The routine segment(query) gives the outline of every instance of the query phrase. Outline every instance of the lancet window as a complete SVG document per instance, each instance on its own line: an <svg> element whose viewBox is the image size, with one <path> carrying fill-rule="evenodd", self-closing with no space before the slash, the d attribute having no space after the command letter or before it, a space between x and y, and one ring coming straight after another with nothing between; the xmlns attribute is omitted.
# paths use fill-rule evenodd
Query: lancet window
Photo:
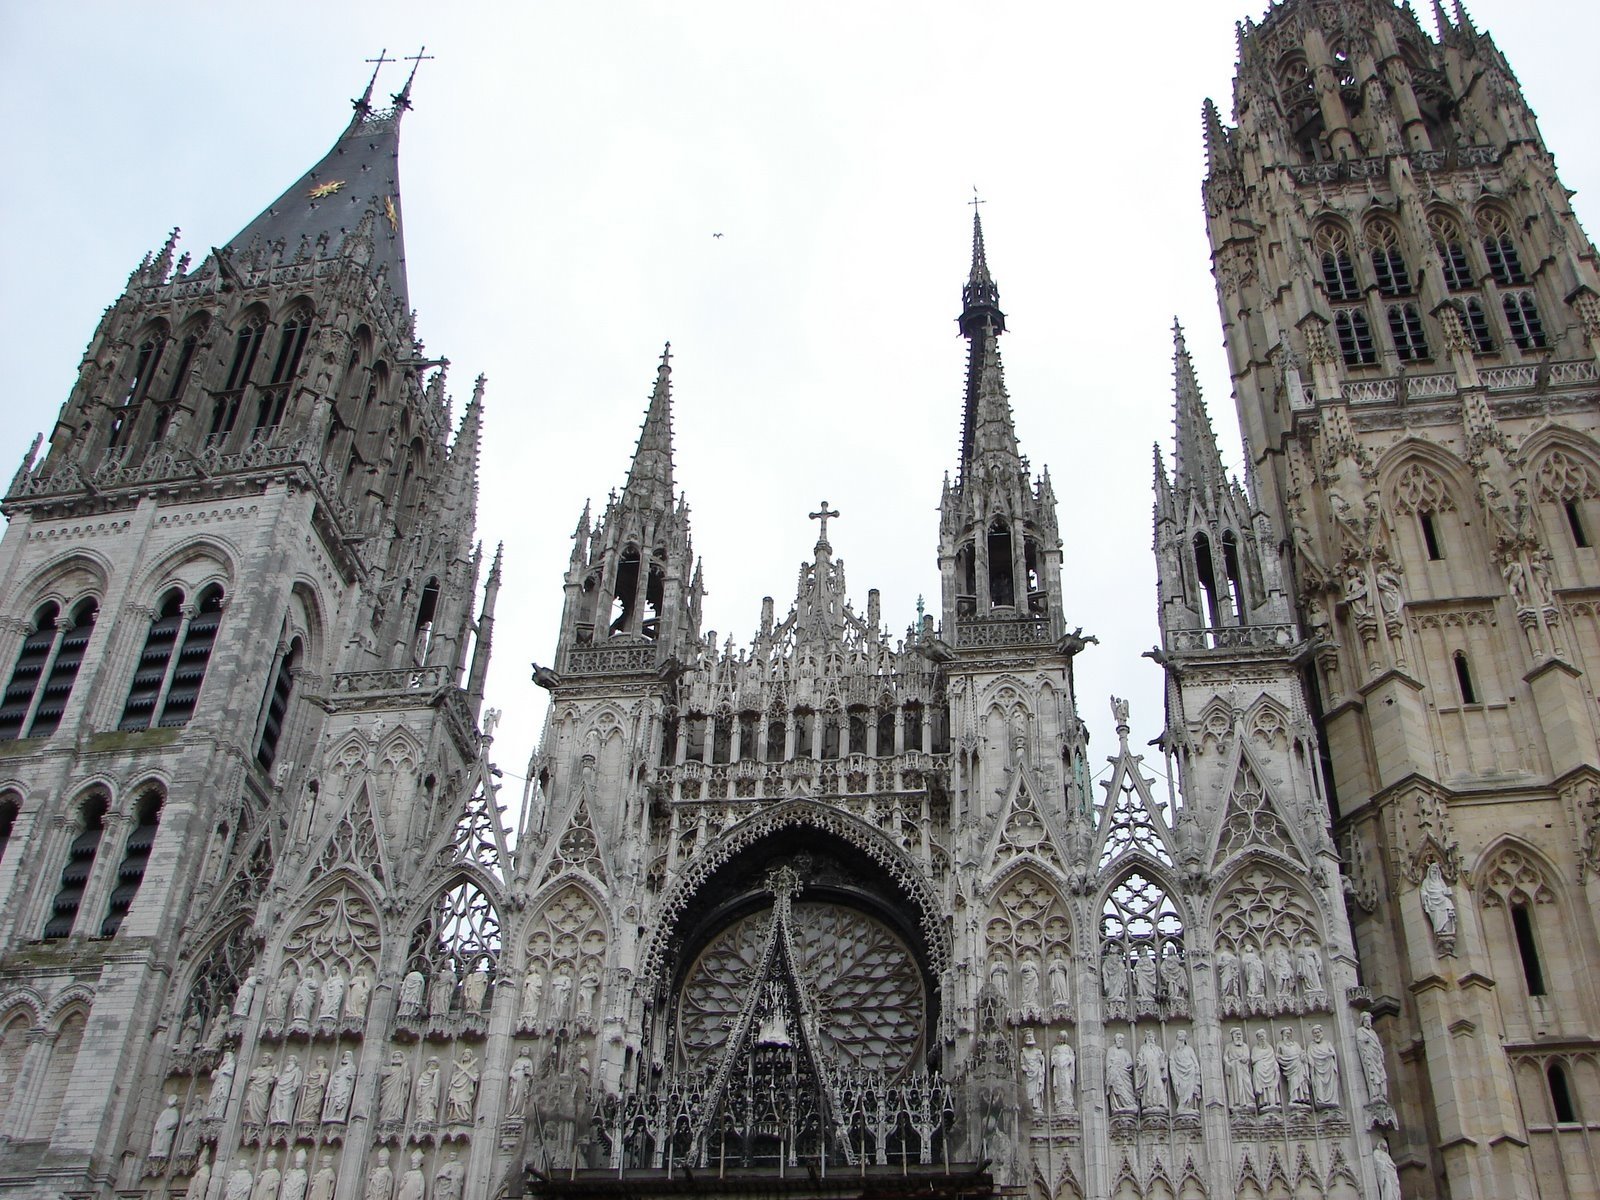
<svg viewBox="0 0 1600 1200"><path fill-rule="evenodd" d="M1459 224L1452 215L1440 212L1429 215L1429 227L1442 263L1444 280L1450 291L1461 291L1473 289L1475 283L1466 248L1466 241Z"/></svg>
<svg viewBox="0 0 1600 1200"><path fill-rule="evenodd" d="M1491 275L1495 282L1503 287L1523 285L1527 280L1508 218L1498 209L1486 208L1479 211L1477 221L1482 237L1482 244Z"/></svg>
<svg viewBox="0 0 1600 1200"><path fill-rule="evenodd" d="M286 1026L303 1034L314 1025L325 1030L362 1025L374 982L381 948L380 920L365 895L342 883L318 898L301 914L283 944L281 967L269 990L265 1008L265 1025L279 1032Z"/></svg>
<svg viewBox="0 0 1600 1200"><path fill-rule="evenodd" d="M1412 295L1413 290L1411 276L1399 243L1398 233L1392 225L1385 221L1374 221L1367 226L1367 237L1370 247L1370 256L1379 293L1390 298Z"/></svg>
<svg viewBox="0 0 1600 1200"><path fill-rule="evenodd" d="M20 811L20 799L16 793L0 794L0 863L4 862L6 851L13 834Z"/></svg>
<svg viewBox="0 0 1600 1200"><path fill-rule="evenodd" d="M996 894L990 905L986 931L990 980L1001 992L1005 1006L1025 1022L1067 1016L1071 1009L1071 924L1057 891L1034 871L1024 869L1011 877Z"/></svg>
<svg viewBox="0 0 1600 1200"><path fill-rule="evenodd" d="M118 727L124 731L185 725L193 715L219 627L224 595L221 585L212 584L202 592L192 612L185 609L183 592L179 589L168 591L148 632Z"/></svg>
<svg viewBox="0 0 1600 1200"><path fill-rule="evenodd" d="M1520 350L1525 351L1544 348L1548 342L1534 296L1530 290L1503 293L1502 304L1511 338Z"/></svg>
<svg viewBox="0 0 1600 1200"><path fill-rule="evenodd" d="M1314 908L1299 887L1277 871L1263 866L1250 866L1223 891L1216 904L1213 926L1216 938L1214 956L1219 1000L1223 1016L1302 1013L1329 1010L1325 957Z"/></svg>
<svg viewBox="0 0 1600 1200"><path fill-rule="evenodd" d="M569 884L548 901L531 926L519 1003L519 1026L534 1032L560 1026L566 1022L592 1023L598 1016L599 989L606 947L605 919L589 894L583 889Z"/></svg>
<svg viewBox="0 0 1600 1200"><path fill-rule="evenodd" d="M132 825L117 872L105 917L100 928L100 936L108 937L115 935L140 890L157 833L161 811L165 796L159 789L149 789L137 801L132 812Z"/></svg>
<svg viewBox="0 0 1600 1200"><path fill-rule="evenodd" d="M1414 301L1387 306L1387 320L1398 357L1404 362L1424 360L1431 356L1419 308Z"/></svg>
<svg viewBox="0 0 1600 1200"><path fill-rule="evenodd" d="M1189 1013L1189 980L1186 959L1184 926L1176 905L1160 884L1137 870L1128 873L1112 888L1102 904L1100 923L1100 973L1107 1017L1113 1020L1128 1020L1140 1017L1185 1016Z"/></svg>
<svg viewBox="0 0 1600 1200"><path fill-rule="evenodd" d="M40 936L46 939L64 938L72 932L104 833L104 822L108 807L108 799L104 793L94 792L79 803L77 831L70 846L50 915Z"/></svg>
<svg viewBox="0 0 1600 1200"><path fill-rule="evenodd" d="M53 733L58 726L78 674L98 613L98 602L86 597L73 608L70 618L61 620L59 608L52 602L42 606L34 616L34 629L25 639L9 683L0 702L0 740L45 736Z"/></svg>
<svg viewBox="0 0 1600 1200"><path fill-rule="evenodd" d="M1529 997L1544 997L1549 991L1545 955L1541 953L1541 935L1547 935L1557 923L1556 897L1546 880L1543 871L1530 855L1514 846L1501 850L1480 874L1482 881L1482 903L1486 910L1499 909L1506 914L1503 924L1486 918L1485 923L1491 952L1500 961L1512 955ZM1511 974L1512 963L1502 961L1502 969Z"/></svg>
<svg viewBox="0 0 1600 1200"><path fill-rule="evenodd" d="M463 879L442 893L412 937L407 970L421 975L427 986L427 1010L429 1017L446 1017L455 1012L468 1017L486 1015L496 981L502 945L499 915L490 900L475 884Z"/></svg>
<svg viewBox="0 0 1600 1200"><path fill-rule="evenodd" d="M1320 252L1323 280L1329 299L1337 301L1352 301L1360 298L1353 257L1351 253L1348 235L1339 227L1329 224L1319 229L1316 239L1317 248Z"/></svg>
<svg viewBox="0 0 1600 1200"><path fill-rule="evenodd" d="M1342 308L1335 312L1335 330L1343 360L1347 366L1368 366L1377 364L1377 354L1370 323L1365 312L1356 308Z"/></svg>
<svg viewBox="0 0 1600 1200"><path fill-rule="evenodd" d="M273 674L273 683L264 705L264 717L256 754L257 762L265 769L270 769L276 759L279 742L285 725L302 646L300 639L296 638L279 655L277 666Z"/></svg>
<svg viewBox="0 0 1600 1200"><path fill-rule="evenodd" d="M240 987L250 973L256 956L255 943L248 921L237 924L205 954L198 966L180 1014L180 1044L189 1047L220 1040L219 1022L225 1021L237 999Z"/></svg>

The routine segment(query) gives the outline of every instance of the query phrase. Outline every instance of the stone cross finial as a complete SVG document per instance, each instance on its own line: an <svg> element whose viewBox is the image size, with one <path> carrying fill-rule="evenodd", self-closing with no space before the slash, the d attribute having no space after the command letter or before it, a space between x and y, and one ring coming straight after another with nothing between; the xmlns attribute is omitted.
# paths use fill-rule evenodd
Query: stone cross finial
<svg viewBox="0 0 1600 1200"><path fill-rule="evenodd" d="M827 542L826 526L829 518L836 518L840 516L839 510L829 510L828 503L824 498L820 505L820 511L809 513L807 518L821 521L819 536L819 542Z"/></svg>

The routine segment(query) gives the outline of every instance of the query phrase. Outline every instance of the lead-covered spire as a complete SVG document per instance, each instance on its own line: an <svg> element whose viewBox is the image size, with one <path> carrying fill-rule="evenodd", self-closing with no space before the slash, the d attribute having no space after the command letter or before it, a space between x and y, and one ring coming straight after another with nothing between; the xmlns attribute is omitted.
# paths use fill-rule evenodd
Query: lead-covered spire
<svg viewBox="0 0 1600 1200"><path fill-rule="evenodd" d="M963 485L971 479L980 460L990 467L1001 466L1027 472L1019 453L997 340L1005 330L1005 317L999 306L999 291L988 266L982 227L975 200L974 204L972 264L962 292L963 308L958 322L962 335L969 340L969 348L959 480Z"/></svg>

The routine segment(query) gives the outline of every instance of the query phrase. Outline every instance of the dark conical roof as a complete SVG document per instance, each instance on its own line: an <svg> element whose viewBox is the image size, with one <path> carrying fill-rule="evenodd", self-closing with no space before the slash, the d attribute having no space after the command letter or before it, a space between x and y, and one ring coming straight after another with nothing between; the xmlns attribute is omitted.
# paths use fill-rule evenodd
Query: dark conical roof
<svg viewBox="0 0 1600 1200"><path fill-rule="evenodd" d="M374 214L370 224L372 253L368 266L375 277L382 271L393 293L408 311L410 307L406 277L401 201L398 178L398 140L401 114L409 107L410 80L387 111L374 111L370 105L371 87L355 105L355 114L335 145L308 171L224 246L231 256L281 243L286 257L294 258L304 238L313 249L325 237L328 253L336 253L345 239L357 232L368 212Z"/></svg>

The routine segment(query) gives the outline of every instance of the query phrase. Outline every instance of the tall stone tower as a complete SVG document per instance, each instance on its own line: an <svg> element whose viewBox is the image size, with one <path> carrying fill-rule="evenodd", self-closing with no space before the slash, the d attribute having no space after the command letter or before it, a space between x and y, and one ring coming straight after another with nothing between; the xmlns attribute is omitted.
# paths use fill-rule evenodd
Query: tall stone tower
<svg viewBox="0 0 1600 1200"><path fill-rule="evenodd" d="M480 555L473 543L482 379L454 431L443 368L416 340L407 292L396 150L410 81L387 110L374 109L370 84L332 150L237 236L193 266L172 240L140 264L96 331L43 454L37 443L4 497L10 524L0 545L0 669L7 673L0 713L0 1196L199 1195L279 1180L358 1193L378 1143L395 1139L375 1098L380 1071L424 1057L405 1024L408 973L460 978L425 1033L450 1041L458 1072L486 1023L503 896L495 865L505 848L478 723L500 565L495 559L483 613L473 613ZM492 1137L460 1151L482 1186Z"/></svg>
<svg viewBox="0 0 1600 1200"><path fill-rule="evenodd" d="M1288 540L1295 611L1310 640L1306 660L1370 1013L1390 1046L1407 1196L1597 1196L1600 1164L1578 1121L1600 1107L1600 1026L1600 748L1596 738L1600 492L1600 271L1507 60L1460 6L1434 4L1437 38L1390 0L1290 1L1241 26L1232 128L1206 103L1206 213L1235 393L1265 512Z"/></svg>

